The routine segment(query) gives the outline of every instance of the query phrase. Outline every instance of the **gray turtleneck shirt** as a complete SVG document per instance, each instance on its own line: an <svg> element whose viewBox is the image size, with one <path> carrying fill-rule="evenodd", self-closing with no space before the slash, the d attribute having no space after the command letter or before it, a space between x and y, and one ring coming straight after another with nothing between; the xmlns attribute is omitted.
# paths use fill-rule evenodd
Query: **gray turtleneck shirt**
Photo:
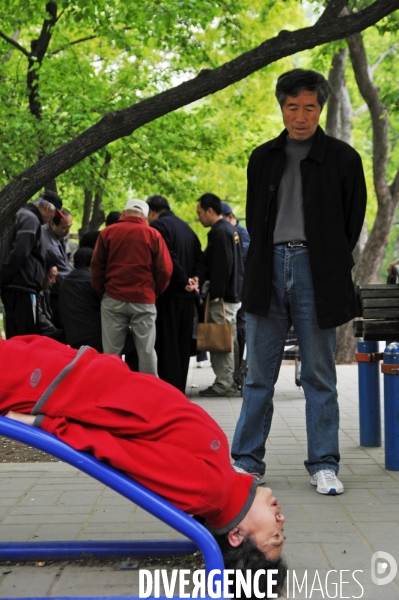
<svg viewBox="0 0 399 600"><path fill-rule="evenodd" d="M279 186L277 198L277 215L273 239L274 245L294 241L306 241L303 205L302 183L301 178L300 163L307 155L313 143L314 135L305 140L298 140L292 139L287 136L285 149L286 155L286 163L282 178Z"/></svg>

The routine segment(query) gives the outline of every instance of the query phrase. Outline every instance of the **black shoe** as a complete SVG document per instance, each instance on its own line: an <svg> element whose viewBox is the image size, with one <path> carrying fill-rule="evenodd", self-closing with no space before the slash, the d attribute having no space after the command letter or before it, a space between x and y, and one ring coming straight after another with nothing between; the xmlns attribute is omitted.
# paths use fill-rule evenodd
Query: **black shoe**
<svg viewBox="0 0 399 600"><path fill-rule="evenodd" d="M199 395L203 397L223 397L223 395L218 393L212 386L211 386L203 390L199 391Z"/></svg>

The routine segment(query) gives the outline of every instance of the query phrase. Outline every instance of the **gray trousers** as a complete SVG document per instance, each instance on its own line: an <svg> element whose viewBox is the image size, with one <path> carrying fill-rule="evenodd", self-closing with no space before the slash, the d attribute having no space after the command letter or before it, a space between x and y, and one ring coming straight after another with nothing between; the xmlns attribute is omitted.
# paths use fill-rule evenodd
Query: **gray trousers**
<svg viewBox="0 0 399 600"><path fill-rule="evenodd" d="M156 308L154 304L148 304L132 303L115 300L104 294L101 305L102 340L104 353L121 355L124 346L129 325L131 326L133 339L137 351L139 364L139 371L143 373L152 374L157 376L157 356L154 348L155 344L156 330L155 326L156 316Z"/></svg>
<svg viewBox="0 0 399 600"><path fill-rule="evenodd" d="M227 395L235 391L236 387L234 380L234 343L233 350L227 353L210 353L212 367L216 376L216 378L212 386L217 393ZM236 337L236 314L242 303L234 303L224 302L226 318L226 321L233 325L233 341ZM222 305L220 301L216 303L210 303L209 308L209 321L216 323L224 323Z"/></svg>

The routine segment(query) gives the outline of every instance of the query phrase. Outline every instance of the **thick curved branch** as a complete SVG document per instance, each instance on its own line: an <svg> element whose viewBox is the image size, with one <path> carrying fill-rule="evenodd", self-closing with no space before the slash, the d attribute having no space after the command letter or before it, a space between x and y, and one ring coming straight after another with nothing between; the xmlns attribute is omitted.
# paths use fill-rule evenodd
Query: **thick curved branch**
<svg viewBox="0 0 399 600"><path fill-rule="evenodd" d="M356 80L359 90L369 109L372 121L373 137L373 164L374 180L378 201L384 203L390 195L386 176L386 172L388 160L388 120L387 111L381 101L378 88L374 85L370 75L370 70L362 37L359 32L347 37L347 41L349 48L350 56Z"/></svg>
<svg viewBox="0 0 399 600"><path fill-rule="evenodd" d="M29 57L30 53L14 39L13 38L6 35L2 32L0 30L0 38L4 39L6 41L11 45L17 49L26 56Z"/></svg>
<svg viewBox="0 0 399 600"><path fill-rule="evenodd" d="M373 4L357 13L351 14L293 32L283 31L276 37L263 42L260 46L215 69L202 72L195 78L125 109L109 113L94 125L67 143L41 159L12 180L0 193L0 202L2 217L0 225L0 234L6 228L16 211L21 206L45 185L48 180L58 176L91 154L115 140L132 134L136 129L164 115L193 102L223 89L243 79L249 75L281 58L324 43L344 38L374 24L382 18L399 8L399 0L376 0Z"/></svg>

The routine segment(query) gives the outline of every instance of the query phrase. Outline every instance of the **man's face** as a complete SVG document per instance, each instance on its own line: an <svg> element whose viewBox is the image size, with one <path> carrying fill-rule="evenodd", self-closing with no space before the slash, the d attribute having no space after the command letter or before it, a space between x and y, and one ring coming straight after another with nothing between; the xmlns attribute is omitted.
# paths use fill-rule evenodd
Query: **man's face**
<svg viewBox="0 0 399 600"><path fill-rule="evenodd" d="M285 519L281 512L281 508L273 494L271 488L258 487L256 493L254 501L248 513L235 529L229 532L229 541L231 545L239 545L234 542L234 535L237 542L240 536L242 540L249 536L261 552L265 555L268 560L276 561L280 557L284 542L283 527ZM235 530L239 531L235 534Z"/></svg>
<svg viewBox="0 0 399 600"><path fill-rule="evenodd" d="M50 270L46 273L42 286L42 288L44 291L49 289L53 286L56 281L56 278L58 274L58 270L55 266L50 268Z"/></svg>
<svg viewBox="0 0 399 600"><path fill-rule="evenodd" d="M322 108L318 102L317 96L317 92L303 91L294 97L288 95L282 108L282 113L284 125L288 132L288 137L300 141L305 140L314 134L318 125Z"/></svg>
<svg viewBox="0 0 399 600"><path fill-rule="evenodd" d="M201 205L198 201L196 210L197 212L198 218L201 223L204 227L208 227L212 226L213 222L212 216L213 212L212 209L207 208L209 209L204 210L201 206Z"/></svg>
<svg viewBox="0 0 399 600"><path fill-rule="evenodd" d="M149 211L148 218L148 223L150 223L158 218L159 214L150 209Z"/></svg>
<svg viewBox="0 0 399 600"><path fill-rule="evenodd" d="M63 219L60 219L59 225L55 225L54 222L51 222L51 226L53 231L58 238L64 238L69 232L72 225L72 218L70 215L66 215Z"/></svg>

